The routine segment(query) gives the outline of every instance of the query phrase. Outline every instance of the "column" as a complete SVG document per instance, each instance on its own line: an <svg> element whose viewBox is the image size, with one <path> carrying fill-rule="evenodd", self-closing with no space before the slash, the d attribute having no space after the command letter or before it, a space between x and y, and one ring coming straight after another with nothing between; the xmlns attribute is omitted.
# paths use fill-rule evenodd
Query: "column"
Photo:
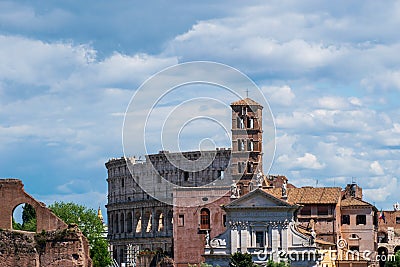
<svg viewBox="0 0 400 267"><path fill-rule="evenodd" d="M277 232L277 246L280 250L282 247L282 240L281 235L282 227L280 223L279 223L276 230Z"/></svg>
<svg viewBox="0 0 400 267"><path fill-rule="evenodd" d="M239 235L238 231L237 226L233 225L232 224L230 233L231 239L231 252L232 254L238 251Z"/></svg>
<svg viewBox="0 0 400 267"><path fill-rule="evenodd" d="M166 236L168 235L168 231L169 225L171 222L169 222L168 217L168 209L166 206L163 211L163 215L164 235ZM172 234L173 236L173 233Z"/></svg>
<svg viewBox="0 0 400 267"><path fill-rule="evenodd" d="M242 254L247 252L248 242L248 231L247 226L243 225L242 224L240 231L240 244Z"/></svg>
<svg viewBox="0 0 400 267"><path fill-rule="evenodd" d="M285 224L282 228L281 232L282 248L282 249L287 251L288 245L287 241L288 243L287 227Z"/></svg>
<svg viewBox="0 0 400 267"><path fill-rule="evenodd" d="M146 226L144 222L144 216L145 212L144 211L144 207L142 207L141 210L141 214L140 218L141 222L141 237L143 237L145 233L146 229Z"/></svg>
<svg viewBox="0 0 400 267"><path fill-rule="evenodd" d="M267 237L267 244L268 248L272 248L272 226L270 223L268 226L267 235L268 239Z"/></svg>
<svg viewBox="0 0 400 267"><path fill-rule="evenodd" d="M277 251L278 245L278 228L274 225L273 229L272 230L272 249L276 251Z"/></svg>
<svg viewBox="0 0 400 267"><path fill-rule="evenodd" d="M152 211L152 215L151 220L152 218L151 232L153 237L154 237L157 230L156 228L155 230L156 226L156 216L155 209L153 206Z"/></svg>

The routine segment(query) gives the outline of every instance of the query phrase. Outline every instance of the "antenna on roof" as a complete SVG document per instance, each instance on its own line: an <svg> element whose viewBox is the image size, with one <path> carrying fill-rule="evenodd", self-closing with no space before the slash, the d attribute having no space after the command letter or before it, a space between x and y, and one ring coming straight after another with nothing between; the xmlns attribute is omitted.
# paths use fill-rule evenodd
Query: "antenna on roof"
<svg viewBox="0 0 400 267"><path fill-rule="evenodd" d="M318 187L318 179L316 179L316 186L314 187Z"/></svg>
<svg viewBox="0 0 400 267"><path fill-rule="evenodd" d="M248 98L249 92L249 90L247 89L245 90L246 94L246 98Z"/></svg>

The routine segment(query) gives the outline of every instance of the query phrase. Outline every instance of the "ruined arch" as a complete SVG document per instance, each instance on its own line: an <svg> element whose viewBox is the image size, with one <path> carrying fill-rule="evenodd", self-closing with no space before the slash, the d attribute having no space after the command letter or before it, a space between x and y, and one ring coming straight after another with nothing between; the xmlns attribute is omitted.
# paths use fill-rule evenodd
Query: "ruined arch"
<svg viewBox="0 0 400 267"><path fill-rule="evenodd" d="M13 220L12 225L13 230L22 230L26 231L35 232L37 231L37 217L35 208L31 205L27 203L21 203L14 207L12 213ZM17 220L16 216L20 217L18 216L21 215L21 223ZM25 214L28 218L24 218L24 214ZM16 214L16 212L20 213L22 214ZM21 210L19 210L19 207L21 207Z"/></svg>
<svg viewBox="0 0 400 267"><path fill-rule="evenodd" d="M37 222L36 232L40 232L43 230L48 231L67 228L67 224L66 224L46 207L44 203L38 201L24 191L23 185L21 180L17 179L2 179L0 182L0 194L2 197L3 201L0 202L0 229L12 229L12 222L13 212L16 207L21 204L26 203L30 205L35 209Z"/></svg>

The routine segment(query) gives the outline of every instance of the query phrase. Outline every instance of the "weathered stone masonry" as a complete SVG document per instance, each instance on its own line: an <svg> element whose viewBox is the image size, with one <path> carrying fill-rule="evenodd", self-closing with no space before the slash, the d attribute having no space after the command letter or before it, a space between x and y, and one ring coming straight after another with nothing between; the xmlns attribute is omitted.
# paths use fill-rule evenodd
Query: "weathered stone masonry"
<svg viewBox="0 0 400 267"><path fill-rule="evenodd" d="M0 179L0 265L6 267L24 266L25 267L69 267L73 266L86 267L92 267L92 262L89 255L89 246L88 241L75 224L69 226L54 214L42 203L36 200L24 191L22 181L17 179ZM32 232L18 231L12 229L12 217L14 209L19 205L25 203L29 204L35 209L37 222L37 232Z"/></svg>

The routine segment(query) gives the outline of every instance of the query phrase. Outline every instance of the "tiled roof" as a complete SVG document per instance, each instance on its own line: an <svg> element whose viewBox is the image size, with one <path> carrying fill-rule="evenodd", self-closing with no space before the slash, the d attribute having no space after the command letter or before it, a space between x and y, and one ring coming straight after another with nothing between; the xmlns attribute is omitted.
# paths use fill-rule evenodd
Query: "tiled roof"
<svg viewBox="0 0 400 267"><path fill-rule="evenodd" d="M261 106L260 104L253 100L249 98L244 98L246 99L242 99L238 101L236 101L230 104L233 105L241 105L245 106L250 105L254 105Z"/></svg>
<svg viewBox="0 0 400 267"><path fill-rule="evenodd" d="M369 203L359 199L352 197L348 198L346 198L341 201L341 205L342 207L359 206L374 206Z"/></svg>
<svg viewBox="0 0 400 267"><path fill-rule="evenodd" d="M300 188L287 188L287 200L289 203L302 204L337 204L341 195L341 188L337 187L320 187L316 188L312 187L304 187ZM273 195L278 198L281 198L282 190L281 188L273 188L269 189L263 189L267 192Z"/></svg>

